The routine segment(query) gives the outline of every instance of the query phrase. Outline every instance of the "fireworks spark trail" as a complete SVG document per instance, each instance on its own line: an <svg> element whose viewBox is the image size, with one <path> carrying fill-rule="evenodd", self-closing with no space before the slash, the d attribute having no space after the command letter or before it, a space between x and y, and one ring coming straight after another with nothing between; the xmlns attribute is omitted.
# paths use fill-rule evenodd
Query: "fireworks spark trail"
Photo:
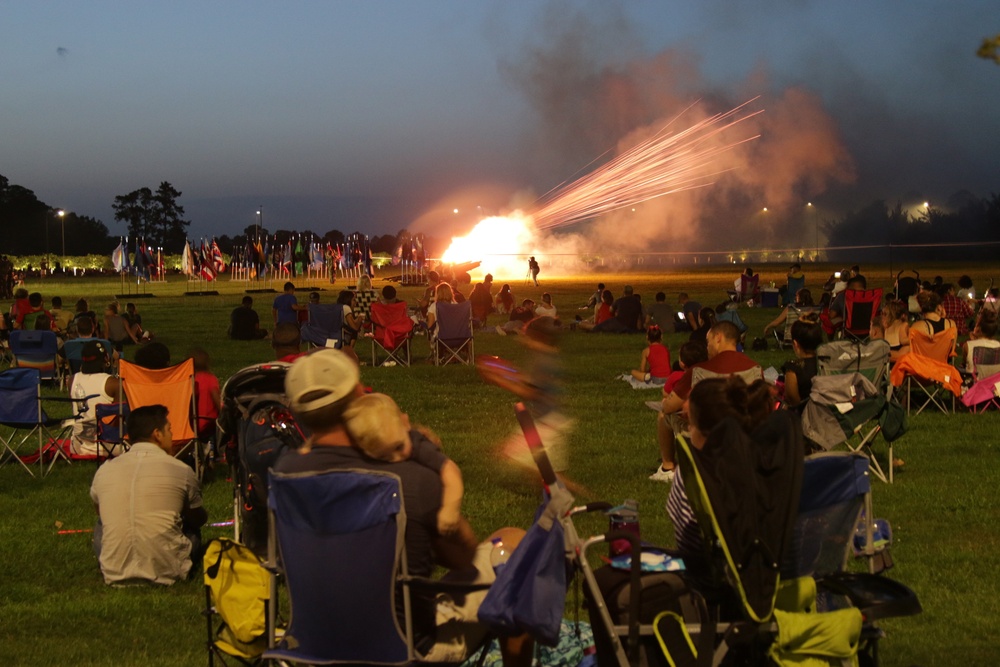
<svg viewBox="0 0 1000 667"><path fill-rule="evenodd" d="M530 214L537 229L547 229L570 224L677 192L711 185L716 177L729 169L711 171L710 166L718 155L760 137L756 135L725 144L711 141L730 128L763 112L745 112L745 108L759 98L754 98L729 111L713 115L680 132L673 132L668 128L684 114L680 113L653 136L626 151L599 169L563 187L550 192L539 207Z"/></svg>

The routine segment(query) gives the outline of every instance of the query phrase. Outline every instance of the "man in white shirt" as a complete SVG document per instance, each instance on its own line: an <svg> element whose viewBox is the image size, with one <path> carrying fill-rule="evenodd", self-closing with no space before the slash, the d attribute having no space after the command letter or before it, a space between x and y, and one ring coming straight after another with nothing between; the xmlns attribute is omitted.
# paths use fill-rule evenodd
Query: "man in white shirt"
<svg viewBox="0 0 1000 667"><path fill-rule="evenodd" d="M191 468L170 455L173 437L166 408L160 404L135 409L128 417L127 432L132 446L127 452L101 466L95 475L91 488L91 496L100 518L94 532L94 546L106 584L152 583L168 585L188 576L201 555L200 527L207 521L207 514L203 507L200 486Z"/></svg>

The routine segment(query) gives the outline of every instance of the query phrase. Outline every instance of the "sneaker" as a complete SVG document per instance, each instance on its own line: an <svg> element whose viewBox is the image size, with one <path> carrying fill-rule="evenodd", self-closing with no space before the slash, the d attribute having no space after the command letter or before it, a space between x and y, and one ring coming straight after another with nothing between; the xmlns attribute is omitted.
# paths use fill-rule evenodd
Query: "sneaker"
<svg viewBox="0 0 1000 667"><path fill-rule="evenodd" d="M665 470L660 465L653 474L649 476L649 480L658 482L671 483L674 479L674 470Z"/></svg>
<svg viewBox="0 0 1000 667"><path fill-rule="evenodd" d="M644 381L648 383L651 381L651 373L647 372L644 376Z"/></svg>

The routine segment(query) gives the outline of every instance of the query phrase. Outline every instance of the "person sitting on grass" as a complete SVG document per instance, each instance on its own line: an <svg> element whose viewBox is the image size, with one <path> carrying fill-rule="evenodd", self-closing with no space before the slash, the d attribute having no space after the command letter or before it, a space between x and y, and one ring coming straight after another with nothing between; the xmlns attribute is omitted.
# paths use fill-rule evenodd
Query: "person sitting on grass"
<svg viewBox="0 0 1000 667"><path fill-rule="evenodd" d="M652 325L647 330L647 345L641 352L639 368L631 371L632 377L638 380L660 384L664 384L671 371L670 351L662 342L662 331L658 325Z"/></svg>
<svg viewBox="0 0 1000 667"><path fill-rule="evenodd" d="M216 423L221 407L221 397L219 380L210 370L211 361L208 353L199 346L191 349L188 355L193 361L195 374L195 396L197 411L198 423L197 427L199 439L209 443L216 433Z"/></svg>
<svg viewBox="0 0 1000 667"><path fill-rule="evenodd" d="M259 316L253 308L253 298L248 295L243 297L240 305L231 312L230 319L229 336L234 340L257 340L266 338L268 331L259 327Z"/></svg>
<svg viewBox="0 0 1000 667"><path fill-rule="evenodd" d="M496 327L495 330L500 335L517 334L521 332L525 324L535 318L535 302L530 299L524 299L520 306L514 308L510 313L508 321L503 324Z"/></svg>
<svg viewBox="0 0 1000 667"><path fill-rule="evenodd" d="M756 369L756 373L762 378L760 366L751 358L736 350L739 340L738 328L730 322L724 321L715 324L708 333L707 340L708 360L688 368L669 393L665 391L660 412L657 419L657 436L661 459L661 463L649 479L658 482L672 482L676 462L674 444L675 436L687 429L687 423L682 413L682 408L692 388L694 370L700 368L711 373L722 375L730 375Z"/></svg>
<svg viewBox="0 0 1000 667"><path fill-rule="evenodd" d="M671 373L667 377L664 383L663 390L664 395L668 395L674 388L677 383L683 376L687 369L695 365L708 360L708 353L706 345L700 342L694 341L686 341L680 348L678 352L678 359L672 367Z"/></svg>
<svg viewBox="0 0 1000 667"><path fill-rule="evenodd" d="M139 340L134 327L129 324L119 313L119 306L118 302L110 302L105 310L104 317L104 331L106 332L108 339L120 353L124 345L133 344L137 344Z"/></svg>
<svg viewBox="0 0 1000 667"><path fill-rule="evenodd" d="M369 393L355 399L345 411L344 422L353 442L370 458L391 463L408 460L414 461L430 469L440 476L442 487L441 505L437 518L438 532L443 535L456 532L461 516L461 505L464 488L460 468L442 452L440 441L434 433L423 427L411 427L409 418L387 394Z"/></svg>
<svg viewBox="0 0 1000 667"><path fill-rule="evenodd" d="M201 542L200 529L207 519L199 483L192 468L171 455L173 439L167 408L162 405L151 405L133 409L127 420L127 433L131 445L130 450L98 467L90 489L90 495L99 517L93 536L93 544L105 583L112 585L147 583L169 585L186 578L196 571L201 558Z"/></svg>
<svg viewBox="0 0 1000 667"><path fill-rule="evenodd" d="M593 320L582 320L577 323L577 327L583 331L592 331L595 327L604 323L613 317L612 306L614 302L613 293L609 290L605 289L601 295L601 301L595 313Z"/></svg>

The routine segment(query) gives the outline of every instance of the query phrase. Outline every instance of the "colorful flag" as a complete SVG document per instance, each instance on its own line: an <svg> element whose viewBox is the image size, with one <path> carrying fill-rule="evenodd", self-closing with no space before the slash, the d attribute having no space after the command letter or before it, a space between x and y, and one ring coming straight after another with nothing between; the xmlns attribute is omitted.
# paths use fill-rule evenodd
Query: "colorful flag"
<svg viewBox="0 0 1000 667"><path fill-rule="evenodd" d="M217 243L217 240L213 238L211 245L212 258L216 274L224 272L226 267L222 253Z"/></svg>
<svg viewBox="0 0 1000 667"><path fill-rule="evenodd" d="M121 272L127 265L127 250L124 245L124 241L120 239L120 243L112 253L112 259L114 268L116 272Z"/></svg>

